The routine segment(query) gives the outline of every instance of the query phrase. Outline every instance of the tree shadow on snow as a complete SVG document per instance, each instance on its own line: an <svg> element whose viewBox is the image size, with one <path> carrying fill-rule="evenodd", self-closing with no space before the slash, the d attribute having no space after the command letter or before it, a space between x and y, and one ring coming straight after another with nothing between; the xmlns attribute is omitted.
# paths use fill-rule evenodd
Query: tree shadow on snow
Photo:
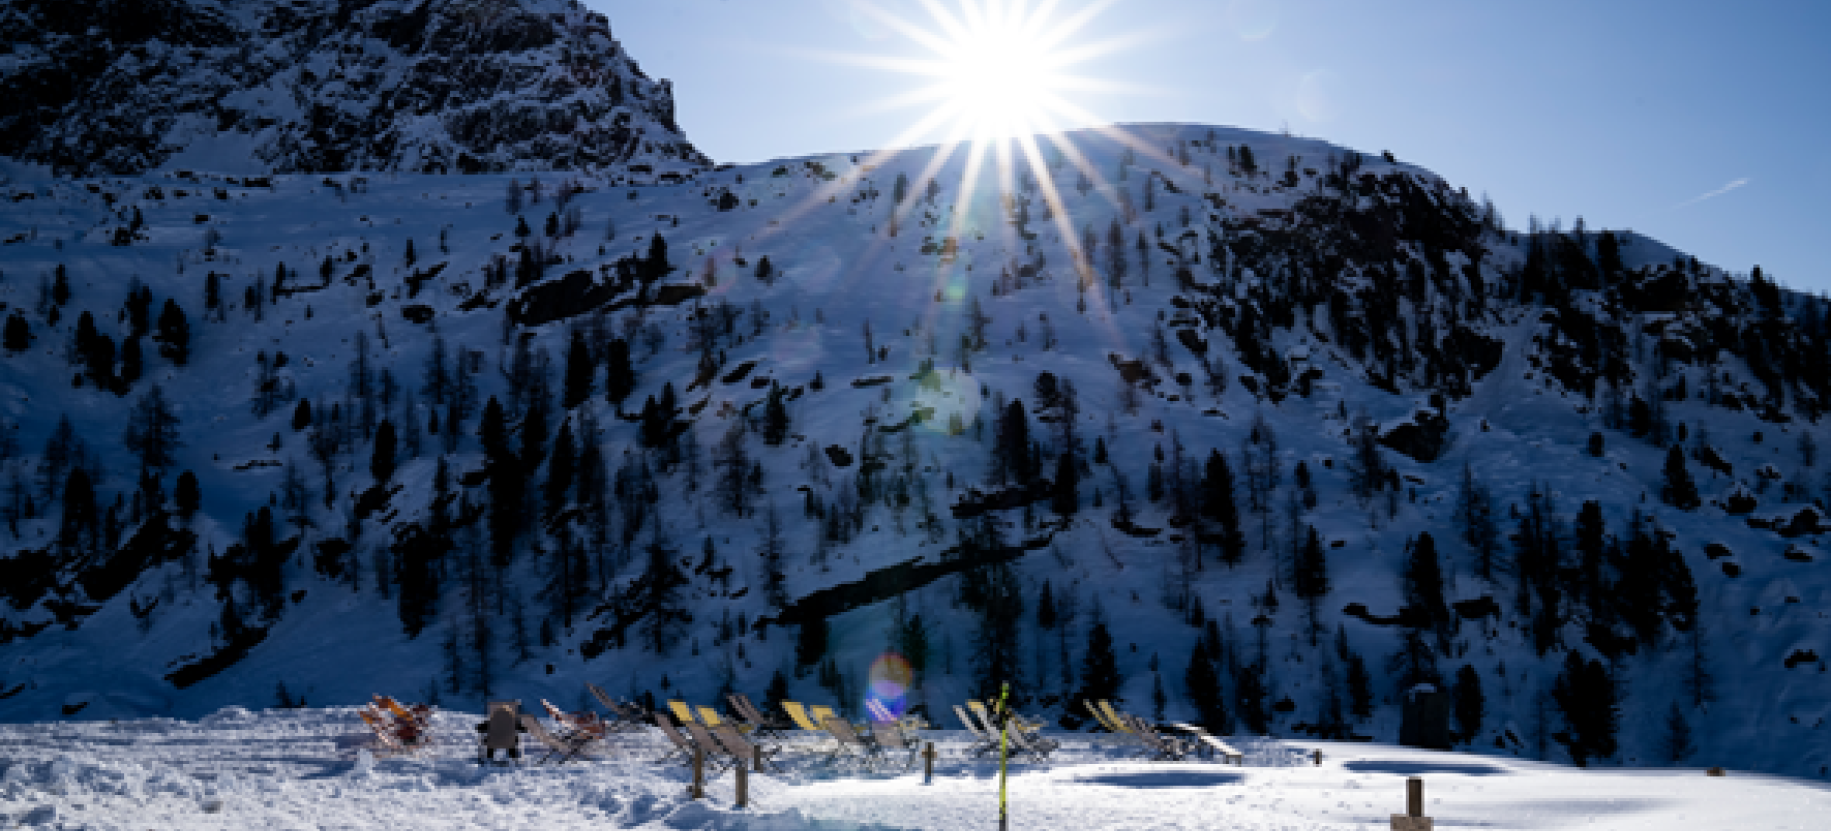
<svg viewBox="0 0 1831 831"><path fill-rule="evenodd" d="M1348 770L1359 773L1381 773L1408 776L1436 773L1478 776L1504 774L1510 772L1505 768L1497 765L1478 763L1453 763L1378 760L1345 762L1342 766Z"/></svg>
<svg viewBox="0 0 1831 831"><path fill-rule="evenodd" d="M1114 772L1080 777L1075 778L1076 783L1135 788L1162 788L1209 787L1242 783L1245 778L1244 773L1224 771L1194 770L1164 770L1160 771Z"/></svg>

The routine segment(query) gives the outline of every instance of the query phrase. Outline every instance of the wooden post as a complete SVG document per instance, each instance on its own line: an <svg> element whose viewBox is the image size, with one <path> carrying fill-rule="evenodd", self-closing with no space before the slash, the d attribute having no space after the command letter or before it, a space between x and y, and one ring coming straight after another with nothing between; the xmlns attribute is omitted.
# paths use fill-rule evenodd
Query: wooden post
<svg viewBox="0 0 1831 831"><path fill-rule="evenodd" d="M763 772L763 755L760 746L752 744L752 769L758 772Z"/></svg>
<svg viewBox="0 0 1831 831"><path fill-rule="evenodd" d="M704 798L704 778L703 771L704 765L703 750L696 746L692 758L693 777L690 789L690 798L695 799Z"/></svg>
<svg viewBox="0 0 1831 831"><path fill-rule="evenodd" d="M1320 749L1315 749L1313 753L1314 764L1319 767L1322 762L1323 754Z"/></svg>
<svg viewBox="0 0 1831 831"><path fill-rule="evenodd" d="M736 764L735 771L736 807L743 808L747 806L748 796L748 770L743 764Z"/></svg>
<svg viewBox="0 0 1831 831"><path fill-rule="evenodd" d="M1433 831L1433 820L1423 814L1423 780L1413 776L1407 780L1407 814L1392 814L1390 827L1392 831Z"/></svg>
<svg viewBox="0 0 1831 831"><path fill-rule="evenodd" d="M937 754L934 747L934 743L931 741L926 743L926 747L923 753L925 764L924 785L932 784L932 778L934 763Z"/></svg>

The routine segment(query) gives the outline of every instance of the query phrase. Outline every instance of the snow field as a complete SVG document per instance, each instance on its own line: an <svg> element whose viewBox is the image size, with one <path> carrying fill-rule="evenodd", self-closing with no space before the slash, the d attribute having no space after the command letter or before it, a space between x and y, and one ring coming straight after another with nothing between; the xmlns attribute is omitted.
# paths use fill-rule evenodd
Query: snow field
<svg viewBox="0 0 1831 831"><path fill-rule="evenodd" d="M951 831L993 827L997 803L996 762L964 760L962 736L937 733L941 755L933 785L923 786L920 770L824 768L784 750L785 773L750 775L751 807L737 809L730 773L710 778L705 800L689 800L685 768L651 762L661 749L658 733L619 737L601 758L561 766L479 767L473 760L469 731L479 715L447 711L436 714L436 745L417 756L376 758L352 708L263 711L226 708L193 723L166 719L0 726L0 827L156 831L235 829L719 829L723 831L789 831L793 829L921 829ZM1160 764L1124 760L1110 744L1066 736L1069 742L1050 765L1011 764L1009 807L1012 829L1252 829L1259 831L1385 829L1388 815L1404 810L1405 777L1426 780L1426 811L1440 828L1583 828L1646 831L1677 828L1804 829L1819 828L1831 791L1814 783L1733 772L1719 779L1698 770L1597 770L1369 744L1252 742L1243 768L1204 761ZM1324 764L1312 767L1306 753L1322 748Z"/></svg>

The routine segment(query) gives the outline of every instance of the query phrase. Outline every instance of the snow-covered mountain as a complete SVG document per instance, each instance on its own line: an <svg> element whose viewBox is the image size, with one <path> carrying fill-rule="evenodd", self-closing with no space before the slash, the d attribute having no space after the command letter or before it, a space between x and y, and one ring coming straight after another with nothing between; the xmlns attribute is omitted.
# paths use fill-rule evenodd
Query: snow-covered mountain
<svg viewBox="0 0 1831 831"><path fill-rule="evenodd" d="M1043 154L1004 173L966 147L927 147L706 170L670 129L675 167L612 153L577 173L437 174L357 140L341 164L389 172L251 173L130 154L118 167L152 172L77 179L9 161L0 209L0 521L0 718L198 715L228 705L353 703L376 691L473 704L487 694L575 701L582 684L706 703L727 687L860 707L866 693L947 717L944 705L1010 680L1025 709L1080 726L1083 695L1239 732L1398 739L1404 698L1421 683L1454 691L1458 744L1526 756L1642 765L1678 759L1819 777L1827 770L1825 479L1817 458L1827 397L1824 302L1710 266L1631 232L1507 226L1494 210L1422 168L1307 139L1203 126L1141 125L1042 138ZM449 7L377 2L345 17L353 33L393 12ZM520 168L525 149L485 143L470 152Z"/></svg>
<svg viewBox="0 0 1831 831"><path fill-rule="evenodd" d="M515 170L600 170L645 178L685 174L710 166L676 125L670 83L648 77L612 36L606 19L568 0L7 0L0 2L0 100L0 154L43 162L69 175L102 175L191 168L234 173L372 171L451 173Z"/></svg>

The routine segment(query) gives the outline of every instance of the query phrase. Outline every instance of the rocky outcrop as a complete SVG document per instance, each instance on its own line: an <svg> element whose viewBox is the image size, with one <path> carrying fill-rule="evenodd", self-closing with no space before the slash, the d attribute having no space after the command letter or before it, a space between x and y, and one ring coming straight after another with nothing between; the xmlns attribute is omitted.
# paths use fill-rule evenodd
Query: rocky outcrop
<svg viewBox="0 0 1831 831"><path fill-rule="evenodd" d="M64 174L84 176L137 173L164 167L285 173L360 170L439 173L517 170L591 170L635 180L676 178L710 166L676 125L670 83L648 77L613 38L605 17L565 0L0 0L0 30L8 31L0 71L0 153L49 164Z"/></svg>

